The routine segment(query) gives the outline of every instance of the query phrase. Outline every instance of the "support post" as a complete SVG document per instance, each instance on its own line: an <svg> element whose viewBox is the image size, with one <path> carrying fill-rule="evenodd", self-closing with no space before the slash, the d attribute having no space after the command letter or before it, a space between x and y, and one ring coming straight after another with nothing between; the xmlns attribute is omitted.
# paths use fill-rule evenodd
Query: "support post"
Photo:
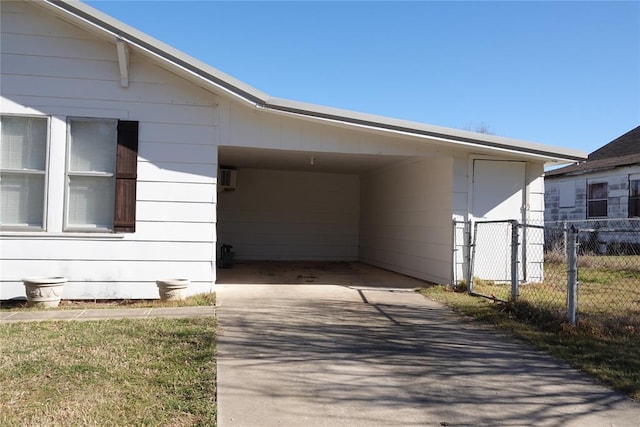
<svg viewBox="0 0 640 427"><path fill-rule="evenodd" d="M577 294L578 279L577 272L577 250L578 244L577 240L578 234L573 224L568 231L567 229L567 255L568 259L567 280L567 310L568 320L571 325L576 325Z"/></svg>
<svg viewBox="0 0 640 427"><path fill-rule="evenodd" d="M518 286L519 286L518 256L519 236L519 224L517 220L512 220L511 223L511 299L514 303L517 300L519 292Z"/></svg>

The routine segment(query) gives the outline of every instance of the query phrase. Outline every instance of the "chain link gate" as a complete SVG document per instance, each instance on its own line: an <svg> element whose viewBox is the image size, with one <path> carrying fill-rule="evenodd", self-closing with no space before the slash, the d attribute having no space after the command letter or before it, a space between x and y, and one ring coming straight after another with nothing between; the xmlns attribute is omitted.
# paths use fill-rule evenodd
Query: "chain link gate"
<svg viewBox="0 0 640 427"><path fill-rule="evenodd" d="M520 238L518 230L518 222L513 220L505 221L478 221L473 224L470 264L470 271L468 283L468 289L470 293L496 300L506 301L517 298L518 288L518 283L521 272L520 253L519 255Z"/></svg>
<svg viewBox="0 0 640 427"><path fill-rule="evenodd" d="M480 221L473 223L454 220L453 233L453 261L452 284L466 284L469 292L486 298L503 301L518 301L527 305L540 314L563 321L587 323L598 329L640 331L640 219L627 220L608 220L569 222L547 222L543 224L520 224L516 221Z"/></svg>

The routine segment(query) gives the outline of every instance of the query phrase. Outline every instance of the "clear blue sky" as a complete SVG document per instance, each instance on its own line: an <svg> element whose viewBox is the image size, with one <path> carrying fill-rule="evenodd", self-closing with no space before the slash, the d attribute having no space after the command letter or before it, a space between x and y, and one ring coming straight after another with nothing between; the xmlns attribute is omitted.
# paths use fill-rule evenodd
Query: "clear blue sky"
<svg viewBox="0 0 640 427"><path fill-rule="evenodd" d="M640 124L640 2L518 2L514 1L492 2L302 2L134 1L86 1L90 5L274 97L278 97L456 128L474 129L483 122L499 135L590 152Z"/></svg>

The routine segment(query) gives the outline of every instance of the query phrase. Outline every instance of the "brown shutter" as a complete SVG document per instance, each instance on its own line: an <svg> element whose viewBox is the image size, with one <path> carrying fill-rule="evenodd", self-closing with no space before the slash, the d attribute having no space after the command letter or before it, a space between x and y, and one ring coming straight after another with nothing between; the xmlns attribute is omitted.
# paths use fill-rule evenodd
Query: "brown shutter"
<svg viewBox="0 0 640 427"><path fill-rule="evenodd" d="M131 233L135 232L136 208L137 155L138 149L138 121L118 121L118 127L116 173L115 207L114 214L114 232L120 232Z"/></svg>

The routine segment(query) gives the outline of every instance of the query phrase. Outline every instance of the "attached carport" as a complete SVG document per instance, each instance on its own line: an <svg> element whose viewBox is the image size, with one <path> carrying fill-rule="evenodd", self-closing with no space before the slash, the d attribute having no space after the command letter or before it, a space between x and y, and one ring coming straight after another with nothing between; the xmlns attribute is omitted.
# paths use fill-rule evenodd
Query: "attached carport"
<svg viewBox="0 0 640 427"><path fill-rule="evenodd" d="M217 200L217 235L218 247L224 244L232 245L236 261L359 261L425 280L440 282L448 280L451 269L452 159L436 155L392 154L363 154L225 146L218 148L218 161L222 169L232 170L235 176L232 188L219 188Z"/></svg>
<svg viewBox="0 0 640 427"><path fill-rule="evenodd" d="M477 161L516 161L522 163L520 184L521 203L504 217L542 218L544 207L541 186L544 163L573 157L573 153L559 153L555 148L491 135L486 135L272 98L262 94L248 96L245 92L216 106L219 126L218 169L232 171L233 182L222 182L219 175L216 210L217 246L232 245L237 260L302 260L359 261L424 280L437 283L449 282L453 275L453 222L471 219L475 201L487 197L499 205L513 195L497 191L494 181L473 186Z"/></svg>
<svg viewBox="0 0 640 427"><path fill-rule="evenodd" d="M349 261L359 260L361 199L361 175L391 163L402 161L402 157L390 157L370 155L360 156L345 154L230 147L219 147L219 161L221 165L233 167L236 174L236 182L233 190L229 189L218 194L218 242L233 244L238 259L265 260L316 260Z"/></svg>

